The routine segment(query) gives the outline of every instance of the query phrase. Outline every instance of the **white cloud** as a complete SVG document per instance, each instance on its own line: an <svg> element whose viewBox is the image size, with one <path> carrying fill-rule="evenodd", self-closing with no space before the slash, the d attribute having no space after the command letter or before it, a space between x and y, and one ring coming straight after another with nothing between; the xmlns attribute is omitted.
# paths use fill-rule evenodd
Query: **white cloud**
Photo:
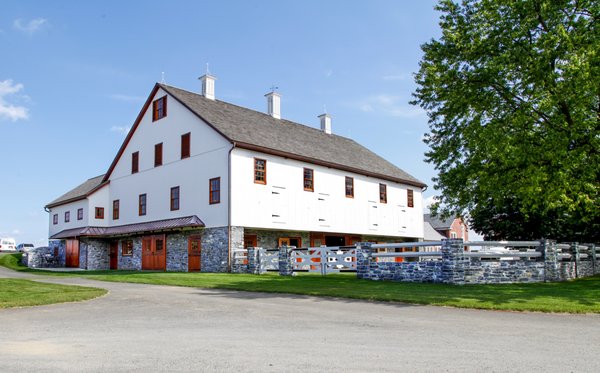
<svg viewBox="0 0 600 373"><path fill-rule="evenodd" d="M430 208L432 204L439 201L439 198L436 196L428 196L430 197L426 197L423 202L424 208L424 213L429 213Z"/></svg>
<svg viewBox="0 0 600 373"><path fill-rule="evenodd" d="M124 126L112 126L110 130L111 132L115 132L120 133L125 135L130 131L130 127Z"/></svg>
<svg viewBox="0 0 600 373"><path fill-rule="evenodd" d="M403 97L399 96L384 94L379 94L370 96L356 103L354 106L364 112L376 112L395 117L399 117L410 118L424 115L424 112L420 108L412 106Z"/></svg>
<svg viewBox="0 0 600 373"><path fill-rule="evenodd" d="M29 117L28 109L26 107L14 105L6 101L6 96L7 96L16 94L24 88L24 87L21 83L13 84L12 79L8 79L0 82L0 119L8 119L14 121L12 122L22 119L28 119Z"/></svg>
<svg viewBox="0 0 600 373"><path fill-rule="evenodd" d="M110 98L115 100L129 102L136 102L143 101L145 97L138 96L119 94L114 94L110 95Z"/></svg>
<svg viewBox="0 0 600 373"><path fill-rule="evenodd" d="M25 23L22 19L16 19L13 23L13 27L17 30L32 36L36 32L48 26L47 20L43 18L37 18Z"/></svg>

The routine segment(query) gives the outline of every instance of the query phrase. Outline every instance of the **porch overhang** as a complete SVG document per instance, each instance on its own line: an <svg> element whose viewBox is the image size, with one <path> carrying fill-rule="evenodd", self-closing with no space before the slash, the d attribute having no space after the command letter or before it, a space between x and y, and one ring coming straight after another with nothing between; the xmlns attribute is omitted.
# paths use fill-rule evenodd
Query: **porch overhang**
<svg viewBox="0 0 600 373"><path fill-rule="evenodd" d="M129 235L146 233L151 232L161 232L179 230L186 228L202 228L206 225L195 215L192 216L154 221L149 222L129 224L125 225L106 227L86 226L78 228L67 229L59 232L51 236L50 239L61 239L81 237L99 237L97 238Z"/></svg>

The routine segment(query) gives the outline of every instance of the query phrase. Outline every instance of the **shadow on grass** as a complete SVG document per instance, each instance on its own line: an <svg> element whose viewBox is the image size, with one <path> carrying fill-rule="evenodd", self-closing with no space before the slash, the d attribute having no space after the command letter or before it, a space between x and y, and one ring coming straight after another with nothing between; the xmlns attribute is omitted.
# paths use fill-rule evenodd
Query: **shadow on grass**
<svg viewBox="0 0 600 373"><path fill-rule="evenodd" d="M527 311L584 313L600 313L600 276L559 283L503 284L485 285L453 285L426 283L410 283L362 280L356 279L355 274L335 274L324 277L312 274L300 274L294 277L285 277L272 273L261 275L217 273L203 273L119 271L51 272L28 269L20 265L17 256L13 254L9 264L4 256L0 258L0 264L19 271L50 276L62 276L88 278L103 281L136 283L256 292L275 294L290 294L303 297L310 296L344 298L358 300L393 302L481 309ZM245 298L249 296L229 292L226 296ZM264 294L260 297L275 296Z"/></svg>

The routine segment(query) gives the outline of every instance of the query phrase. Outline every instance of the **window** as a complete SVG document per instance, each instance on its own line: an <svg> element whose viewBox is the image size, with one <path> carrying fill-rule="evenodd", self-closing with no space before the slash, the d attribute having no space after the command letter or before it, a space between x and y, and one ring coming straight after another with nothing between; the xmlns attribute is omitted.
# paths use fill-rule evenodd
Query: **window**
<svg viewBox="0 0 600 373"><path fill-rule="evenodd" d="M345 180L345 193L346 197L350 198L354 198L354 187L353 178L351 177L346 177Z"/></svg>
<svg viewBox="0 0 600 373"><path fill-rule="evenodd" d="M187 158L190 157L190 145L191 133L187 133L181 136L181 159Z"/></svg>
<svg viewBox="0 0 600 373"><path fill-rule="evenodd" d="M77 211L77 220L83 220L83 208L79 208Z"/></svg>
<svg viewBox="0 0 600 373"><path fill-rule="evenodd" d="M414 199L413 190L409 189L407 191L407 206L410 208L414 207Z"/></svg>
<svg viewBox="0 0 600 373"><path fill-rule="evenodd" d="M220 177L216 178L214 178L209 180L209 203L212 204L216 204L220 203Z"/></svg>
<svg viewBox="0 0 600 373"><path fill-rule="evenodd" d="M312 169L304 168L304 180L303 182L304 190L313 192L314 190L314 173Z"/></svg>
<svg viewBox="0 0 600 373"><path fill-rule="evenodd" d="M161 166L163 161L162 162L163 148L163 143L158 143L160 144L155 144L154 161L154 167Z"/></svg>
<svg viewBox="0 0 600 373"><path fill-rule="evenodd" d="M262 159L255 158L254 161L254 182L257 183L262 184L266 184L266 160Z"/></svg>
<svg viewBox="0 0 600 373"><path fill-rule="evenodd" d="M146 198L146 194L142 194L140 195L139 196L139 206L138 210L139 216L143 216L146 215L146 208L147 210L146 202L147 204Z"/></svg>
<svg viewBox="0 0 600 373"><path fill-rule="evenodd" d="M380 203L387 203L387 185L385 184L379 184Z"/></svg>
<svg viewBox="0 0 600 373"><path fill-rule="evenodd" d="M53 223L54 225L58 224L58 214L54 214L53 217Z"/></svg>
<svg viewBox="0 0 600 373"><path fill-rule="evenodd" d="M153 121L156 121L165 117L166 117L167 113L167 98L168 97L164 96L153 102Z"/></svg>
<svg viewBox="0 0 600 373"><path fill-rule="evenodd" d="M117 220L119 219L119 215L120 205L119 200L114 200L113 203L113 220Z"/></svg>
<svg viewBox="0 0 600 373"><path fill-rule="evenodd" d="M95 207L95 218L98 219L104 219L104 208L102 207Z"/></svg>
<svg viewBox="0 0 600 373"><path fill-rule="evenodd" d="M139 152L135 152L133 153L132 154L132 174L134 174L138 172L139 170Z"/></svg>
<svg viewBox="0 0 600 373"><path fill-rule="evenodd" d="M70 222L70 211L66 211L64 215L64 222L66 223Z"/></svg>
<svg viewBox="0 0 600 373"><path fill-rule="evenodd" d="M171 211L179 210L180 204L180 189L178 185L177 187L173 187L171 188L170 199L170 207Z"/></svg>
<svg viewBox="0 0 600 373"><path fill-rule="evenodd" d="M455 232L450 232L450 238L455 239L457 238L457 233Z"/></svg>
<svg viewBox="0 0 600 373"><path fill-rule="evenodd" d="M122 251L122 256L132 256L133 254L133 241L131 240L121 241Z"/></svg>

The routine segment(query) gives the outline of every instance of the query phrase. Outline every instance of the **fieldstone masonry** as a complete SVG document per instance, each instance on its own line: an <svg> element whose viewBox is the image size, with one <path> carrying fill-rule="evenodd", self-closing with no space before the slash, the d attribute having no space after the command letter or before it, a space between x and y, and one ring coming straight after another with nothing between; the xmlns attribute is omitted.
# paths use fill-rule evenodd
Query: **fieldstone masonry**
<svg viewBox="0 0 600 373"><path fill-rule="evenodd" d="M219 227L217 228L208 228L203 231L202 236L201 267L201 271L206 272L228 272L228 251L229 231L228 227Z"/></svg>
<svg viewBox="0 0 600 373"><path fill-rule="evenodd" d="M118 269L123 270L140 270L142 266L142 241L141 237L134 237L132 238L127 238L127 240L131 240L133 245L132 255L122 255L122 249L123 241L119 241L118 264Z"/></svg>
<svg viewBox="0 0 600 373"><path fill-rule="evenodd" d="M543 253L542 258L520 258L520 260L503 260L483 261L479 258L470 258L465 255L462 239L442 240L442 259L437 261L407 262L376 262L372 256L371 244L361 243L357 251L357 277L362 279L404 281L409 282L438 282L452 284L519 283L528 282L561 281L598 274L600 270L597 265L595 245L587 245L587 254L589 259L584 261L581 254L579 245L573 243L570 247L572 257L567 261L561 261L559 254L561 246L552 241L542 241L542 245L537 249Z"/></svg>
<svg viewBox="0 0 600 373"><path fill-rule="evenodd" d="M170 234L166 236L166 270L169 271L184 272L188 271L188 241L189 233L177 233L175 234Z"/></svg>
<svg viewBox="0 0 600 373"><path fill-rule="evenodd" d="M91 270L105 270L109 269L109 243L105 240L82 238L80 241L80 268ZM83 253L85 253L85 259Z"/></svg>

